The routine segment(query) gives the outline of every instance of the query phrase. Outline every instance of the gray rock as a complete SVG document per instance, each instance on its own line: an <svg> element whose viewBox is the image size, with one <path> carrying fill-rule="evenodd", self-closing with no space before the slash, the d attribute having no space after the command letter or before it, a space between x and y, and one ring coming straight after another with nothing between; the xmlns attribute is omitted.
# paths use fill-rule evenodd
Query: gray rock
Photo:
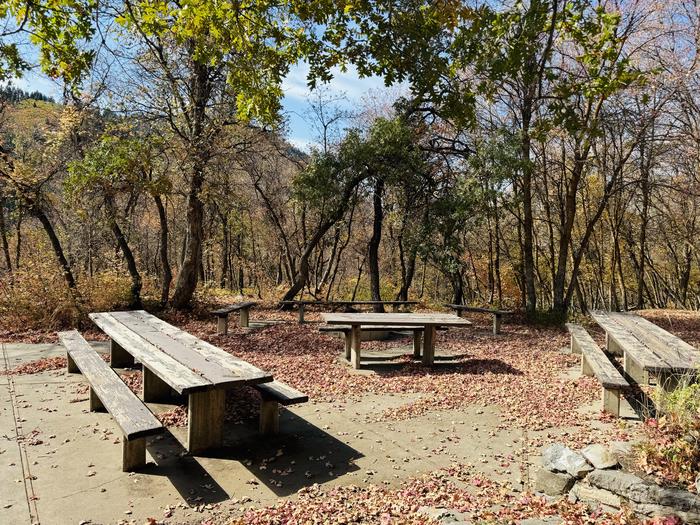
<svg viewBox="0 0 700 525"><path fill-rule="evenodd" d="M575 480L573 477L566 473L560 473L552 472L546 469L541 469L536 473L535 487L535 491L542 492L550 496L559 496L568 492L574 484Z"/></svg>
<svg viewBox="0 0 700 525"><path fill-rule="evenodd" d="M618 465L618 461L614 454L605 446L598 444L592 444L581 450L581 453L585 459L597 469L607 469L616 467Z"/></svg>
<svg viewBox="0 0 700 525"><path fill-rule="evenodd" d="M586 482L579 482L571 490L570 495L573 495L578 501L582 501L592 508L604 507L602 509L611 512L615 512L621 508L621 498L617 495L610 491L591 486Z"/></svg>
<svg viewBox="0 0 700 525"><path fill-rule="evenodd" d="M565 472L572 476L579 478L585 477L587 473L591 472L593 468L582 455L559 443L555 443L544 448L542 452L542 464L544 468L552 472Z"/></svg>
<svg viewBox="0 0 700 525"><path fill-rule="evenodd" d="M695 485L697 493L700 494L700 474L698 474L695 481Z"/></svg>

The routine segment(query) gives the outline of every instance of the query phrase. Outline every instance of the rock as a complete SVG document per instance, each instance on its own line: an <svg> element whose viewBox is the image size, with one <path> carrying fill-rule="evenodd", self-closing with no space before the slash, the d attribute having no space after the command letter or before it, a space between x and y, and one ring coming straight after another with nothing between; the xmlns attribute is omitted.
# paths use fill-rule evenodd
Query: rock
<svg viewBox="0 0 700 525"><path fill-rule="evenodd" d="M572 476L566 473L560 473L552 472L546 469L541 469L536 473L535 487L535 491L542 492L550 496L559 496L568 492L574 484L575 480Z"/></svg>
<svg viewBox="0 0 700 525"><path fill-rule="evenodd" d="M700 474L698 474L695 481L695 485L697 493L700 494Z"/></svg>
<svg viewBox="0 0 700 525"><path fill-rule="evenodd" d="M608 469L616 467L618 465L618 461L614 454L605 446L598 444L592 444L581 450L581 453L585 459L597 469Z"/></svg>
<svg viewBox="0 0 700 525"><path fill-rule="evenodd" d="M542 453L542 463L545 468L552 472L565 472L572 476L579 478L585 477L587 473L592 471L593 468L582 455L561 444L556 443L545 447Z"/></svg>
<svg viewBox="0 0 700 525"><path fill-rule="evenodd" d="M574 496L576 500L581 501L593 508L603 507L603 510L614 513L620 509L621 505L621 498L617 495L610 491L594 487L585 482L579 482L571 490L570 495Z"/></svg>

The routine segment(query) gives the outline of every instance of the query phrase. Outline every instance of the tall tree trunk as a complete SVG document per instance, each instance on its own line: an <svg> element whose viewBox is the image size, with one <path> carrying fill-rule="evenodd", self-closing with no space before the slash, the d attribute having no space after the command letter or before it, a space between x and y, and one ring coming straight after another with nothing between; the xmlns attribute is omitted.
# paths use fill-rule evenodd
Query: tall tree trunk
<svg viewBox="0 0 700 525"><path fill-rule="evenodd" d="M521 145L522 175L523 229L523 270L526 305L526 312L531 315L536 311L537 302L535 283L534 244L533 240L534 234L534 224L532 206L532 181L534 168L530 157L531 144L530 127L534 102L531 94L527 93L524 98L521 113L522 131ZM530 91L534 88L527 85L526 90Z"/></svg>
<svg viewBox="0 0 700 525"><path fill-rule="evenodd" d="M371 297L372 301L381 301L381 280L379 266L379 251L381 240L384 214L383 205L384 179L378 176L375 182L373 198L373 232L369 243L368 258L370 279ZM384 307L380 303L373 306L373 311L379 313L384 313Z"/></svg>
<svg viewBox="0 0 700 525"><path fill-rule="evenodd" d="M8 272L12 273L12 264L11 257L7 235L5 218L4 205L4 201L0 199L0 240L2 244L2 249L5 261L6 268Z"/></svg>
<svg viewBox="0 0 700 525"><path fill-rule="evenodd" d="M160 225L160 261L163 273L161 284L161 294L160 303L163 308L168 303L170 288L172 280L172 270L169 261L169 232L166 211L160 195L154 195L154 200L158 210Z"/></svg>
<svg viewBox="0 0 700 525"><path fill-rule="evenodd" d="M126 261L128 270L132 280L131 293L131 300L129 307L133 309L138 309L142 308L142 304L140 294L142 286L142 280L136 264L135 258L126 238L117 221L113 204L108 203L108 208L110 228L114 235L120 249Z"/></svg>
<svg viewBox="0 0 700 525"><path fill-rule="evenodd" d="M76 300L79 299L76 282L69 263L66 258L60 241L50 220L43 210L37 207L31 207L31 214L38 219L42 225L51 243L54 254L61 268L64 280Z"/></svg>

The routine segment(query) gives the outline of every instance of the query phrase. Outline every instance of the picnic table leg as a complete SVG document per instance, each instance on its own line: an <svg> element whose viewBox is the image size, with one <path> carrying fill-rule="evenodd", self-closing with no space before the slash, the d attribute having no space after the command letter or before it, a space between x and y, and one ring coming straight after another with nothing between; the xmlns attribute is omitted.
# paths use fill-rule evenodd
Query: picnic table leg
<svg viewBox="0 0 700 525"><path fill-rule="evenodd" d="M417 329L413 333L413 358L420 358L421 354L422 331Z"/></svg>
<svg viewBox="0 0 700 525"><path fill-rule="evenodd" d="M239 317L239 324L241 328L248 328L249 326L249 309L247 308L243 308L240 310Z"/></svg>
<svg viewBox="0 0 700 525"><path fill-rule="evenodd" d="M500 334L501 321L501 317L503 317L499 314L494 314L493 319L493 335L497 335Z"/></svg>
<svg viewBox="0 0 700 525"><path fill-rule="evenodd" d="M122 470L125 472L133 471L146 465L146 439L145 437L129 440L122 436L122 447L123 461Z"/></svg>
<svg viewBox="0 0 700 525"><path fill-rule="evenodd" d="M259 432L263 435L277 434L279 431L279 403L272 399L267 399L263 398L260 408Z"/></svg>
<svg viewBox="0 0 700 525"><path fill-rule="evenodd" d="M432 365L434 361L436 328L434 325L425 325L424 330L423 352L422 361L424 365Z"/></svg>
<svg viewBox="0 0 700 525"><path fill-rule="evenodd" d="M351 359L351 355L352 339L351 332L347 331L343 332L344 337L345 349L345 359L348 361L352 360Z"/></svg>
<svg viewBox="0 0 700 525"><path fill-rule="evenodd" d="M298 306L298 322L299 324L303 324L305 322L304 317L304 305L305 304L301 303Z"/></svg>
<svg viewBox="0 0 700 525"><path fill-rule="evenodd" d="M602 398L603 410L615 416L619 417L620 409L620 390L602 388Z"/></svg>
<svg viewBox="0 0 700 525"><path fill-rule="evenodd" d="M122 368L133 367L134 363L134 357L130 354L119 345L114 340L110 339L110 366L113 368Z"/></svg>
<svg viewBox="0 0 700 525"><path fill-rule="evenodd" d="M220 335L227 335L228 331L228 314L226 315L221 315L217 317L217 334Z"/></svg>
<svg viewBox="0 0 700 525"><path fill-rule="evenodd" d="M198 452L208 449L221 447L223 443L223 425L225 409L225 390L218 389L207 391L190 393L188 397L188 431L187 450L192 453Z"/></svg>
<svg viewBox="0 0 700 525"><path fill-rule="evenodd" d="M633 360L632 360L625 351L623 360L625 373L629 375L636 383L641 384L648 384L648 372L647 372Z"/></svg>
<svg viewBox="0 0 700 525"><path fill-rule="evenodd" d="M155 402L167 400L171 394L171 390L170 386L147 368L143 366L142 383L142 396L144 402Z"/></svg>
<svg viewBox="0 0 700 525"><path fill-rule="evenodd" d="M361 329L360 325L352 325L350 333L351 343L351 363L354 369L360 369L361 353Z"/></svg>

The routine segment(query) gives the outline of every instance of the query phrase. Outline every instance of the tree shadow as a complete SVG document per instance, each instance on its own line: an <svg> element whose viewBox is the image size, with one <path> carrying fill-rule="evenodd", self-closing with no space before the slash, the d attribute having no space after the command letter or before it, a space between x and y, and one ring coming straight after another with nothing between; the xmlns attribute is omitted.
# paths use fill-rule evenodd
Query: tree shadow
<svg viewBox="0 0 700 525"><path fill-rule="evenodd" d="M395 358L388 360L382 358L362 356L361 368L373 371L380 375L392 376L409 375L445 375L449 374L478 375L490 374L507 375L523 375L522 371L499 359L468 359L468 354L461 354L457 355L435 356L433 366L423 365L419 358L409 361L396 361Z"/></svg>

